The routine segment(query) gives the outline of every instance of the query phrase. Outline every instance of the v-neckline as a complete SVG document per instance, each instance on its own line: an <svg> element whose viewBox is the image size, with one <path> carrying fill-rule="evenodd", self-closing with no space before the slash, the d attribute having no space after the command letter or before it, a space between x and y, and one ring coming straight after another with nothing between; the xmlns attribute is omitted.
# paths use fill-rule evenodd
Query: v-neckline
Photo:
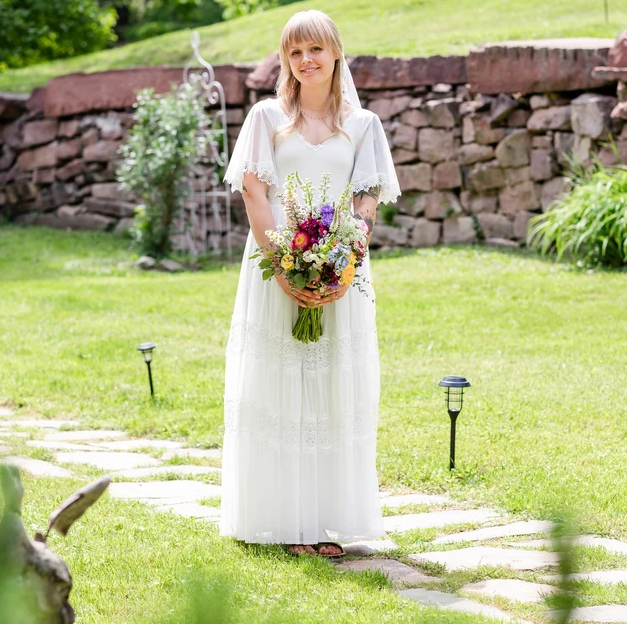
<svg viewBox="0 0 627 624"><path fill-rule="evenodd" d="M322 141L320 143L314 144L310 142L306 139L302 133L298 132L296 134L303 143L315 151L317 151L323 147L330 140L339 135L336 133L332 134ZM353 107L350 112L344 119L344 123L351 118L357 109ZM287 115L278 101L277 99L276 101L279 109L284 118L288 119Z"/></svg>

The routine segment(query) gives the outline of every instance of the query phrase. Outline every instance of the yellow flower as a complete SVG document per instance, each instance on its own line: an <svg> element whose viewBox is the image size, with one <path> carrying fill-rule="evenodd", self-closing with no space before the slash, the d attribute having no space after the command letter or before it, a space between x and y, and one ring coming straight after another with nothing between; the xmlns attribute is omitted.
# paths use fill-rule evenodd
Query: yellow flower
<svg viewBox="0 0 627 624"><path fill-rule="evenodd" d="M357 259L355 253L352 251L351 250L350 261L349 259L350 264L355 265Z"/></svg>
<svg viewBox="0 0 627 624"><path fill-rule="evenodd" d="M289 254L285 254L281 259L281 267L286 271L288 271L294 267L294 259L293 255Z"/></svg>
<svg viewBox="0 0 627 624"><path fill-rule="evenodd" d="M344 285L350 285L355 277L355 269L354 265L350 264L349 263L343 271L340 278L340 283Z"/></svg>

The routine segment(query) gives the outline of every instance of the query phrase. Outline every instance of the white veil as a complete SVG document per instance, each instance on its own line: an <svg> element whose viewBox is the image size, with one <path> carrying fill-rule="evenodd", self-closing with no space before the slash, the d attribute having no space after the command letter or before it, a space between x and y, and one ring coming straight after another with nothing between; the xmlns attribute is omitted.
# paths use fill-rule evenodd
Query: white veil
<svg viewBox="0 0 627 624"><path fill-rule="evenodd" d="M342 91L343 99L349 103L355 108L362 108L359 98L352 76L349 66L344 55L342 55L343 62L342 67Z"/></svg>

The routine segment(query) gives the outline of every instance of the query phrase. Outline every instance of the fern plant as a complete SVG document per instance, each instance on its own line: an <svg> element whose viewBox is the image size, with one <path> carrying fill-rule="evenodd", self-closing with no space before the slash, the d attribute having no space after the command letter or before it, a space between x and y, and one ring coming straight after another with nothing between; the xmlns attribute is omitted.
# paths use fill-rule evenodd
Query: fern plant
<svg viewBox="0 0 627 624"><path fill-rule="evenodd" d="M627 265L627 166L605 167L595 158L589 167L574 166L569 174L573 182L573 191L561 195L548 207L546 212L531 219L527 239L529 247L543 254L556 253L558 260L564 257L581 258L587 263L615 267Z"/></svg>

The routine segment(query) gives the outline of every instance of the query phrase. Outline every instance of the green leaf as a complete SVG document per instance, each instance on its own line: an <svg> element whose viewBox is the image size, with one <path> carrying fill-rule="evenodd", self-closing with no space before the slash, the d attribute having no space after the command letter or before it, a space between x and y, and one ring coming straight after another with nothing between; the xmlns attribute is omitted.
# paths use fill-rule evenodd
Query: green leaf
<svg viewBox="0 0 627 624"><path fill-rule="evenodd" d="M306 282L304 277L302 273L297 273L294 277L294 282L298 288L302 289L305 288L307 282Z"/></svg>
<svg viewBox="0 0 627 624"><path fill-rule="evenodd" d="M270 268L263 271L262 276L262 277L264 280L268 280L272 278L274 274L274 270Z"/></svg>
<svg viewBox="0 0 627 624"><path fill-rule="evenodd" d="M272 262L270 259L266 258L265 258L259 262L259 267L262 269L266 269L271 267L272 266Z"/></svg>

